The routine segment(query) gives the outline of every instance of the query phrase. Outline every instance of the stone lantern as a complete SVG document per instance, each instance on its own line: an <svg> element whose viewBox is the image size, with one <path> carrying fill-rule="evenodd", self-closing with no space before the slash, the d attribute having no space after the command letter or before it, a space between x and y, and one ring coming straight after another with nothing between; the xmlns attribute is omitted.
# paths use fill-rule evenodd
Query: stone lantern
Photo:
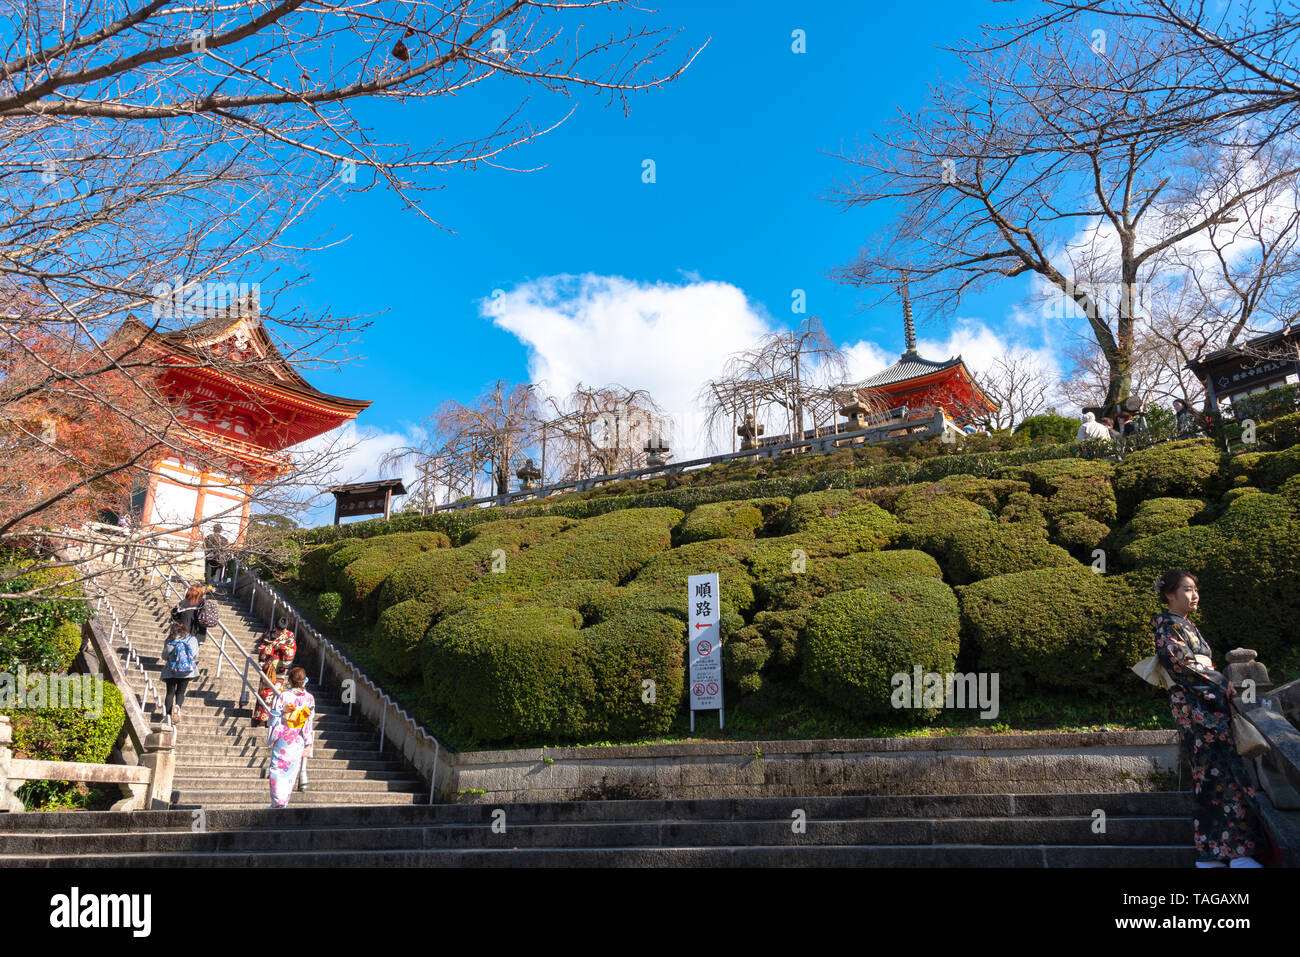
<svg viewBox="0 0 1300 957"><path fill-rule="evenodd" d="M520 491L524 491L531 490L537 487L541 476L541 472L536 466L532 458L528 458L515 474L521 481Z"/></svg>
<svg viewBox="0 0 1300 957"><path fill-rule="evenodd" d="M646 440L644 448L646 455L646 466L651 467L662 467L667 464L670 448L664 441L661 434L657 434L653 437Z"/></svg>
<svg viewBox="0 0 1300 957"><path fill-rule="evenodd" d="M756 425L753 413L746 413L743 425L737 428L737 434L742 438L741 451L758 448L757 437L764 434L765 428L762 424Z"/></svg>

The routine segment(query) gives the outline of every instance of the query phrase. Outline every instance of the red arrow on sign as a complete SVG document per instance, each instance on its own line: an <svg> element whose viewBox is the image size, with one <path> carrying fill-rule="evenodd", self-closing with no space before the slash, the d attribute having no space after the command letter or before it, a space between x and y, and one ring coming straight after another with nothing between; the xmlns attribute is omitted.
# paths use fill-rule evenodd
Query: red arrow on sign
<svg viewBox="0 0 1300 957"><path fill-rule="evenodd" d="M694 626L698 629L708 627L712 627L713 625L712 623L704 624L698 624L698 623Z"/></svg>

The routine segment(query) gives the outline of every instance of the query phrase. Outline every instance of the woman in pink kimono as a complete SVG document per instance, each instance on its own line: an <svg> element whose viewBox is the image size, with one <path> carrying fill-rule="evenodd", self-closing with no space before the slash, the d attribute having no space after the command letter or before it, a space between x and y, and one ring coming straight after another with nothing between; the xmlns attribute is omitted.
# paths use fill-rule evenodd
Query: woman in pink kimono
<svg viewBox="0 0 1300 957"><path fill-rule="evenodd" d="M303 759L312 756L314 697L306 691L307 677L303 668L295 667L288 673L286 689L277 696L272 710L268 743L272 749L269 775L273 809L287 807L290 795L298 778Z"/></svg>

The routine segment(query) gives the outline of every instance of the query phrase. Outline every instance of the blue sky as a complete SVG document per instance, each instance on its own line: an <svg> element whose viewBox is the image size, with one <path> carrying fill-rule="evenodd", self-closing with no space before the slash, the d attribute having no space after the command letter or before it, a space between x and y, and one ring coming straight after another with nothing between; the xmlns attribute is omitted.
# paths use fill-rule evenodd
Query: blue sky
<svg viewBox="0 0 1300 957"><path fill-rule="evenodd" d="M303 232L348 241L301 260L313 282L294 294L310 309L374 316L351 363L307 373L323 391L374 401L357 425L379 439L351 465L348 479L369 478L378 446L394 443L446 398L470 401L494 380L571 379L619 381L655 390L659 378L677 376L675 389L749 343L744 335L793 325L792 289L806 290L808 307L866 371L890 361L903 347L898 303L867 308L858 291L828 278L874 233L889 226L888 209L846 212L822 198L849 167L833 155L880 131L894 111L918 106L932 81L961 75L957 57L938 48L976 36L979 26L1017 13L1011 6L970 0L913 4L764 3L668 2L649 22L682 28L678 51L709 42L692 67L673 84L632 96L630 117L593 94L577 94L577 111L565 125L507 157L508 165L545 168L527 174L482 167L429 177L446 188L423 194L425 209L454 233L431 227L383 188L329 200L316 211ZM423 145L439 137L483 133L518 104L519 88L500 82L447 105L386 106L372 113L380 137ZM1045 346L1039 333L1009 318L1029 287L1017 281L963 304L959 316L921 319L922 352L984 336L975 353L993 354L1009 338L1032 349ZM646 310L651 299L692 314L666 323L624 321L618 333L598 334L608 309ZM573 102L543 90L532 90L526 116L542 124L563 117ZM496 289L509 296L510 314L495 321L484 305ZM713 332L706 355L691 354L696 330ZM805 30L807 53L791 52L794 29ZM641 181L646 158L655 161L655 183ZM589 276L558 285L548 277ZM696 439L680 436L685 451Z"/></svg>

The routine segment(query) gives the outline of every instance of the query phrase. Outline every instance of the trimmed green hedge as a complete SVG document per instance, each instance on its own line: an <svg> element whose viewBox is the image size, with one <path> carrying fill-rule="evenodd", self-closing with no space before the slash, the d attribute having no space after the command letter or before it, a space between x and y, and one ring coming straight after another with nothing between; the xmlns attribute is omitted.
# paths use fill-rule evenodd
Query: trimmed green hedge
<svg viewBox="0 0 1300 957"><path fill-rule="evenodd" d="M1043 497L1042 511L1049 522L1056 523L1066 514L1081 513L1094 520L1108 525L1114 522L1117 514L1116 494L1111 482L1116 468L1109 461L1088 461L1081 459L1061 459L1024 466L1020 472L1031 485L1034 492Z"/></svg>
<svg viewBox="0 0 1300 957"><path fill-rule="evenodd" d="M316 603L320 618L325 624L331 624L336 621L342 609L342 596L336 592L323 592L316 597Z"/></svg>
<svg viewBox="0 0 1300 957"><path fill-rule="evenodd" d="M793 500L787 513L786 532L802 535L808 543L809 554L842 555L854 552L886 548L900 536L901 526L897 519L879 506L865 500L859 493L839 489L801 495Z"/></svg>
<svg viewBox="0 0 1300 957"><path fill-rule="evenodd" d="M668 731L681 704L684 687L683 657L685 644L682 623L675 618L657 614L631 613L594 625L580 632L581 651L592 678L592 696L584 702L586 717L582 737L589 740L638 739L663 735Z"/></svg>
<svg viewBox="0 0 1300 957"><path fill-rule="evenodd" d="M1042 530L1023 523L966 522L949 532L944 566L949 580L957 586L984 579L1029 569L1077 565L1076 560L1065 550L1048 542Z"/></svg>
<svg viewBox="0 0 1300 957"><path fill-rule="evenodd" d="M417 656L418 649L438 610L434 605L416 600L407 600L386 608L379 616L372 642L372 649L379 664L395 677L405 677L418 671L420 663Z"/></svg>
<svg viewBox="0 0 1300 957"><path fill-rule="evenodd" d="M1290 477L1300 473L1300 447L1293 447L1277 452L1255 453L1243 453L1232 458L1227 474L1235 478L1244 477L1249 484L1257 487L1274 489L1279 487Z"/></svg>
<svg viewBox="0 0 1300 957"><path fill-rule="evenodd" d="M580 614L575 610L544 606L480 607L445 618L431 629L423 645L423 668L428 692L475 738L484 742L499 742L519 738L570 740L581 737L585 722L581 702L595 692L590 673L584 668L579 651Z"/></svg>
<svg viewBox="0 0 1300 957"><path fill-rule="evenodd" d="M1062 515L1058 520L1054 534L1056 542L1082 561L1091 562L1093 553L1111 533L1111 527L1080 512L1073 512Z"/></svg>
<svg viewBox="0 0 1300 957"><path fill-rule="evenodd" d="M1300 411L1294 413L1283 415L1268 422L1262 423L1257 427L1257 437L1277 449L1285 449L1300 444Z"/></svg>
<svg viewBox="0 0 1300 957"><path fill-rule="evenodd" d="M931 578L912 578L829 595L811 606L803 640L801 681L828 701L854 714L864 716L890 714L905 716L891 707L892 677L900 672L910 676L918 664L924 672L950 673L954 670L958 648L959 615L957 601L949 587ZM919 718L925 713L918 709L911 714Z"/></svg>
<svg viewBox="0 0 1300 957"><path fill-rule="evenodd" d="M777 546L765 554L755 556L750 566L757 578L756 590L764 605L771 609L784 609L804 607L833 592L869 586L878 580L917 577L942 578L942 572L937 561L925 552L909 549L893 549L875 552L861 552L838 558L811 556L800 562L794 558L786 558L790 550Z"/></svg>
<svg viewBox="0 0 1300 957"><path fill-rule="evenodd" d="M423 646L424 672L429 691L481 742L505 742L524 739L585 740L662 734L669 728L683 692L683 630L680 622L668 616L643 613L625 614L580 631L581 617L576 611L555 606L523 605L507 608L482 606L449 617L432 628Z"/></svg>
<svg viewBox="0 0 1300 957"><path fill-rule="evenodd" d="M714 539L751 539L783 519L786 511L790 505L790 499L782 497L702 504L690 511L682 525L680 539L683 544Z"/></svg>
<svg viewBox="0 0 1300 957"><path fill-rule="evenodd" d="M1148 500L1140 504L1128 522L1116 531L1112 537L1113 547L1122 549L1136 540L1174 529L1187 527L1190 521L1205 510L1206 504L1203 500L1162 497Z"/></svg>
<svg viewBox="0 0 1300 957"><path fill-rule="evenodd" d="M114 684L104 680L102 714L97 718L86 718L85 709L65 708L17 708L0 711L10 717L13 730L12 749L15 757L42 760L90 763L107 763L113 749L121 734L126 718L122 693Z"/></svg>
<svg viewBox="0 0 1300 957"><path fill-rule="evenodd" d="M1000 689L1013 691L1033 689L1085 690L1095 694L1104 693L1110 685L1124 679L1123 671L1144 655L1133 656L1153 640L1142 619L1156 613L1153 588L1144 600L1131 581L1121 576L1100 575L1083 566L1031 570L991 578L958 589L962 618L962 630L978 654L979 670L999 673Z"/></svg>
<svg viewBox="0 0 1300 957"><path fill-rule="evenodd" d="M429 551L450 548L450 543L446 536L435 532L420 532L403 535L386 536L369 540L359 556L345 566L338 576L340 592L346 600L362 608L367 619L373 621L378 613L378 592L383 583L396 568L411 557ZM351 549L344 549L326 561L327 573L331 563Z"/></svg>
<svg viewBox="0 0 1300 957"><path fill-rule="evenodd" d="M1121 558L1150 580L1172 567L1182 567L1198 576L1205 636L1217 651L1240 646L1256 649L1266 665L1293 650L1297 642L1296 622L1300 619L1300 523L1295 506L1287 496L1262 493L1239 496L1211 524L1172 530L1135 541L1121 552Z"/></svg>
<svg viewBox="0 0 1300 957"><path fill-rule="evenodd" d="M1221 457L1209 439L1192 439L1168 443L1133 452L1116 468L1115 491L1125 514L1131 514L1138 505L1149 499L1164 497L1201 498L1218 496Z"/></svg>

